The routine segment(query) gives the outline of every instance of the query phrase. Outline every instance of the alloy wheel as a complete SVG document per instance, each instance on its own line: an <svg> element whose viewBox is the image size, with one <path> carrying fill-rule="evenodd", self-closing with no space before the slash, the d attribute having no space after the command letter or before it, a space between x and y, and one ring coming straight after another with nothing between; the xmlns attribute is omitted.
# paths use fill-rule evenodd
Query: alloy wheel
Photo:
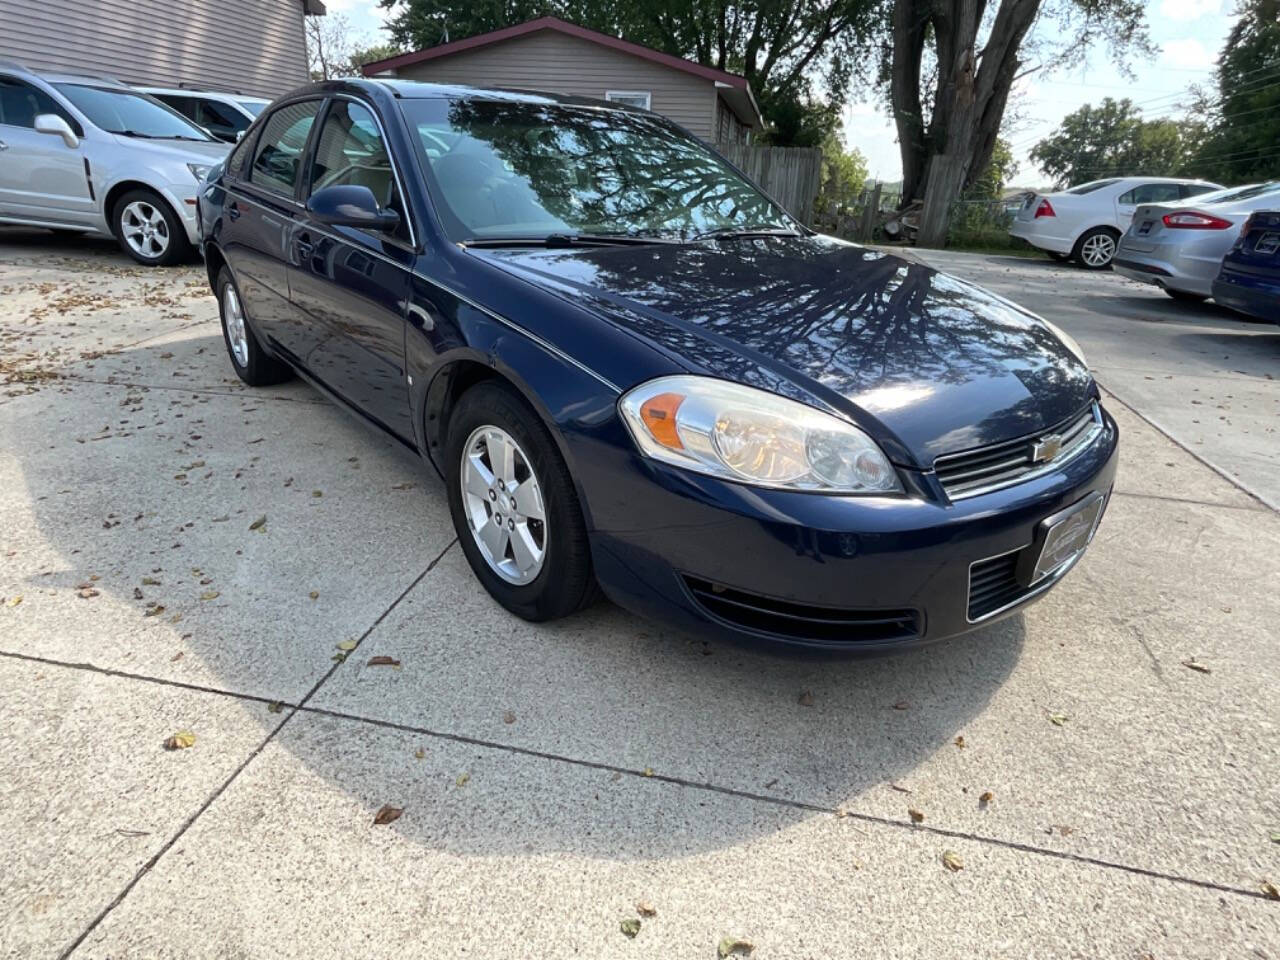
<svg viewBox="0 0 1280 960"><path fill-rule="evenodd" d="M223 304L228 340L236 361L242 367L247 367L249 362L249 348L244 313L235 288L231 282L224 285Z"/></svg>
<svg viewBox="0 0 1280 960"><path fill-rule="evenodd" d="M160 210L153 204L139 200L130 203L122 210L120 227L123 237L132 250L140 256L152 260L161 258L168 248L170 240L168 224Z"/></svg>
<svg viewBox="0 0 1280 960"><path fill-rule="evenodd" d="M1088 266L1095 267L1102 267L1109 263L1114 256L1116 249L1116 240L1108 234L1101 233L1090 237L1084 242L1081 248L1081 257Z"/></svg>
<svg viewBox="0 0 1280 960"><path fill-rule="evenodd" d="M525 452L510 434L497 426L485 425L474 429L463 448L460 478L464 508L472 537L490 569L508 583L521 586L532 582L542 569L546 557L548 534L542 489Z"/></svg>

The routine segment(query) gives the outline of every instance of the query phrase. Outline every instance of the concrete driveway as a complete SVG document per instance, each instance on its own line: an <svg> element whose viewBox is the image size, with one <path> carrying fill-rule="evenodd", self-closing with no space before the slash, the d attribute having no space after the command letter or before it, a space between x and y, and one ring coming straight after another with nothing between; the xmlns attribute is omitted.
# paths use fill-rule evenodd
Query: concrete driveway
<svg viewBox="0 0 1280 960"><path fill-rule="evenodd" d="M1108 401L1124 431L1118 492L1089 555L1050 597L1021 615L957 641L896 658L830 664L775 659L699 642L601 605L558 625L534 626L507 616L477 588L455 544L440 486L418 462L299 384L248 391L232 375L201 269L142 271L103 245L11 234L0 238L0 687L6 722L0 730L0 955L13 958L440 957L714 958L722 941L750 940L753 958L916 957L1280 957L1279 853L1280 517L1147 423L1160 417L1141 391ZM164 749L179 730L195 734L188 749ZM1161 336L1158 325L1132 324L1130 338Z"/></svg>

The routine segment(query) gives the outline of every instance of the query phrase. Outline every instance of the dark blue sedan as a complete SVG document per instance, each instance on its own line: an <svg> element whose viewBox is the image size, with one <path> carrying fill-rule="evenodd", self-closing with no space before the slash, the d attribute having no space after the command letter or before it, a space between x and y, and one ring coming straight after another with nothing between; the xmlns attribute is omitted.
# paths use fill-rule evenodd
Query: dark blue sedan
<svg viewBox="0 0 1280 960"><path fill-rule="evenodd" d="M1249 217L1235 243L1223 260L1219 274L1212 286L1214 301L1254 318L1280 324L1280 211L1258 211Z"/></svg>
<svg viewBox="0 0 1280 960"><path fill-rule="evenodd" d="M1106 506L1117 462L1117 431L1079 349L1067 335L1006 300L910 260L811 233L700 141L651 112L588 100L388 81L351 81L307 86L268 107L206 184L200 206L205 253L233 368L250 385L275 383L295 373L423 456L443 476L459 541L479 581L505 608L531 621L564 617L604 593L623 607L691 631L808 649L880 651L953 636L1015 610L1055 585L1084 553Z"/></svg>

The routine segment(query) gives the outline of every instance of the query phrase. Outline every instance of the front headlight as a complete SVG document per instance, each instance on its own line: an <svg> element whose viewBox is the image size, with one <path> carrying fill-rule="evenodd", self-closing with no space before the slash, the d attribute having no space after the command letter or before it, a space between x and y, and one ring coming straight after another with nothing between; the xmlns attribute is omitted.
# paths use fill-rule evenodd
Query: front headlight
<svg viewBox="0 0 1280 960"><path fill-rule="evenodd" d="M203 183L211 167L209 164L189 163L186 166L198 183Z"/></svg>
<svg viewBox="0 0 1280 960"><path fill-rule="evenodd" d="M629 390L619 401L620 410L640 450L648 457L709 475L767 487L840 493L902 493L897 473L874 441L852 424L811 407L762 390L707 377L680 375L659 378Z"/></svg>

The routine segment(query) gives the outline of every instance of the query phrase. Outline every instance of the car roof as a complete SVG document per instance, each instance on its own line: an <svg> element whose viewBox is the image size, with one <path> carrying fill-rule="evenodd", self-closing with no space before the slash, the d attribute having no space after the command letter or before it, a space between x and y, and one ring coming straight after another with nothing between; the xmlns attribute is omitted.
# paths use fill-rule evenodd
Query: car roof
<svg viewBox="0 0 1280 960"><path fill-rule="evenodd" d="M432 83L391 78L350 78L311 83L290 91L286 96L290 98L307 94L338 93L362 93L373 96L387 95L400 100L425 99L482 99L535 104L556 104L616 110L620 112L648 112L631 105L587 97L493 87L483 87L452 83Z"/></svg>
<svg viewBox="0 0 1280 960"><path fill-rule="evenodd" d="M182 95L187 96L212 98L227 101L269 103L270 99L224 91L203 90L183 87L162 87L139 85L134 89L150 94Z"/></svg>

